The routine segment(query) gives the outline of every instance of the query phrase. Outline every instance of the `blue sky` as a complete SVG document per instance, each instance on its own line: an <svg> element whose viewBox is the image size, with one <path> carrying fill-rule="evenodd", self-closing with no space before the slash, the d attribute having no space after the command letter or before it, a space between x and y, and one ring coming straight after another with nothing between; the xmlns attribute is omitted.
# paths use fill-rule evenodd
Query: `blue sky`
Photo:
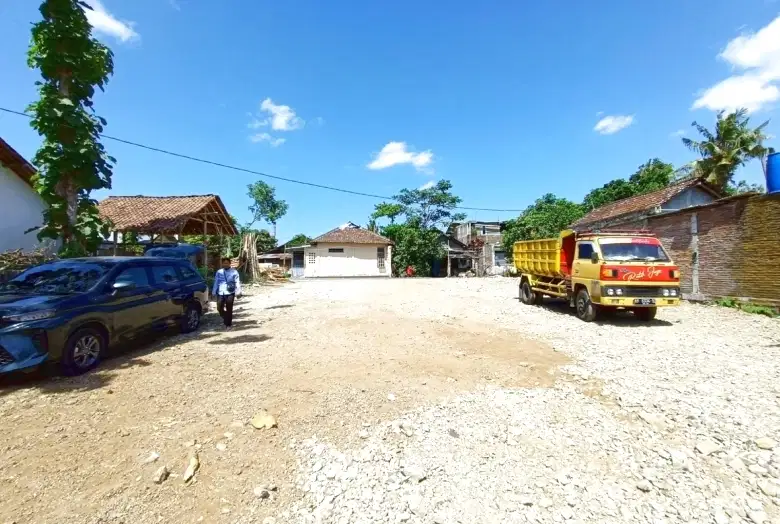
<svg viewBox="0 0 780 524"><path fill-rule="evenodd" d="M680 143L679 132L690 133L692 120L712 125L715 108L748 105L755 123L774 117L768 132L777 136L780 64L780 2L768 0L670 0L650 2L426 2L399 0L395 2L226 0L93 0L95 34L115 51L115 75L96 101L97 112L108 120L107 134L276 175L384 195L444 178L452 181L465 206L520 210L547 191L579 201L589 189L630 174L644 161L655 156L678 165L694 158ZM220 194L229 211L243 221L249 218L246 186L259 177L181 160L106 140L108 151L118 159L111 195ZM0 5L0 106L22 111L35 97L36 74L24 62L31 23L38 19L37 0L1 0ZM271 181L291 208L278 227L281 241L300 231L314 236L349 220L364 224L376 200ZM0 135L29 159L40 142L24 118L0 113ZM760 164L754 162L739 175L752 182L763 182ZM470 217L481 220L509 219L517 213L472 212Z"/></svg>

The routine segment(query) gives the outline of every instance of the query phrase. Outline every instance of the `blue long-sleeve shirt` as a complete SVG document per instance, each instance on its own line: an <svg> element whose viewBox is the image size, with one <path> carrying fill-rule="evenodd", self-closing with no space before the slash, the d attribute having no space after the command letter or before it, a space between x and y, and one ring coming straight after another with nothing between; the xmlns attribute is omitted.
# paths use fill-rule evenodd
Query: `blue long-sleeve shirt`
<svg viewBox="0 0 780 524"><path fill-rule="evenodd" d="M227 290L227 285L228 281L235 284L235 290L234 294L239 295L241 294L241 286L238 271L232 268L228 269L229 270L220 269L216 272L212 292L212 296L223 295L221 296L233 294Z"/></svg>

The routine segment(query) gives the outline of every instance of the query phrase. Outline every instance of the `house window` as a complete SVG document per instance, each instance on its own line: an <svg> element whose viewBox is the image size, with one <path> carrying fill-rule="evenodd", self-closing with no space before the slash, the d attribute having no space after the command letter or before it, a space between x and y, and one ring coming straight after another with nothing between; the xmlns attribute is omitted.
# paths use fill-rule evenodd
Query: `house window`
<svg viewBox="0 0 780 524"><path fill-rule="evenodd" d="M378 248L377 249L377 266L381 273L385 271L385 249L384 247L380 247Z"/></svg>
<svg viewBox="0 0 780 524"><path fill-rule="evenodd" d="M308 257L307 263L310 264L315 264L316 262L316 253L313 251L311 251L307 253L307 259Z"/></svg>
<svg viewBox="0 0 780 524"><path fill-rule="evenodd" d="M330 253L342 253L344 252L344 248L329 248L328 251Z"/></svg>

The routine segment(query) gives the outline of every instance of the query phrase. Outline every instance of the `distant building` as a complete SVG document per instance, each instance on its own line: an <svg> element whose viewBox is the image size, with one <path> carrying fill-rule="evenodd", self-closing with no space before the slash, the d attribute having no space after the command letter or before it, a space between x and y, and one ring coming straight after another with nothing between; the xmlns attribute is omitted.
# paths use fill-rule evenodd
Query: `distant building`
<svg viewBox="0 0 780 524"><path fill-rule="evenodd" d="M307 245L291 247L285 250L292 252L292 276L309 278L316 277L391 277L392 248L393 242L389 239L350 222L348 222L314 239Z"/></svg>
<svg viewBox="0 0 780 524"><path fill-rule="evenodd" d="M3 219L0 223L0 252L15 250L31 251L46 246L52 248L56 247L56 243L52 241L41 242L36 237L37 230L42 224L42 214L47 206L38 193L33 189L31 178L36 172L35 168L6 142L0 137L0 207L3 211Z"/></svg>
<svg viewBox="0 0 780 524"><path fill-rule="evenodd" d="M501 274L508 270L508 265L502 243L502 222L490 222L471 221L467 222L456 223L449 227L450 235L467 246L472 246L476 242L483 243L482 254L473 261L477 275L494 274Z"/></svg>
<svg viewBox="0 0 780 524"><path fill-rule="evenodd" d="M577 230L617 227L623 224L632 223L648 217L711 203L722 196L719 192L700 178L692 178L676 183L657 191L620 200L595 209L570 226Z"/></svg>

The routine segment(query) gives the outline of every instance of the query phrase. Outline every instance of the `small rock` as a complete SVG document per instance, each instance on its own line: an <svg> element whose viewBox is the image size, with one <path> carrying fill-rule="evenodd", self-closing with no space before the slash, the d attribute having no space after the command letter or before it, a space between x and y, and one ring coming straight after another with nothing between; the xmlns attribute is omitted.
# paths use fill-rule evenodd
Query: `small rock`
<svg viewBox="0 0 780 524"><path fill-rule="evenodd" d="M155 462L160 458L159 454L153 451L150 454L144 461L145 464L150 464Z"/></svg>
<svg viewBox="0 0 780 524"><path fill-rule="evenodd" d="M232 422L230 427L235 428L237 429L242 428L245 426L245 422L243 421L237 420Z"/></svg>
<svg viewBox="0 0 780 524"><path fill-rule="evenodd" d="M780 496L780 486L768 481L759 482L758 486L761 491L766 495L770 497L776 497Z"/></svg>
<svg viewBox="0 0 780 524"><path fill-rule="evenodd" d="M640 491L646 492L650 492L652 489L652 485L648 480L644 479L643 479L637 483L636 486Z"/></svg>
<svg viewBox="0 0 780 524"><path fill-rule="evenodd" d="M729 524L730 520L726 513L721 510L719 510L715 512L714 516L714 520L716 524Z"/></svg>
<svg viewBox="0 0 780 524"><path fill-rule="evenodd" d="M277 422L274 416L269 413L263 409L258 413L254 415L250 421L250 424L256 429L269 429L277 427Z"/></svg>
<svg viewBox="0 0 780 524"><path fill-rule="evenodd" d="M198 454L194 452L189 458L188 465L183 475L183 481L186 483L192 480L200 466Z"/></svg>
<svg viewBox="0 0 780 524"><path fill-rule="evenodd" d="M254 488L253 492L256 497L263 500L266 499L270 498L270 493L266 486L258 486Z"/></svg>
<svg viewBox="0 0 780 524"><path fill-rule="evenodd" d="M755 499L747 499L746 504L748 509L754 511L762 511L763 509L763 504L759 501Z"/></svg>
<svg viewBox="0 0 780 524"><path fill-rule="evenodd" d="M550 507L554 504L552 500L550 498L544 497L539 501L538 505L541 507L546 509Z"/></svg>
<svg viewBox="0 0 780 524"><path fill-rule="evenodd" d="M361 439L365 439L369 438L370 435L368 431L364 430L361 430L358 434L358 435Z"/></svg>
<svg viewBox="0 0 780 524"><path fill-rule="evenodd" d="M570 508L566 507L564 507L561 511L560 513L564 520L571 520L574 516L573 512Z"/></svg>
<svg viewBox="0 0 780 524"><path fill-rule="evenodd" d="M755 441L756 446L760 449L765 450L772 450L776 447L776 442L772 439L768 437L763 437L756 440Z"/></svg>
<svg viewBox="0 0 780 524"><path fill-rule="evenodd" d="M748 466L748 471L757 475L765 475L769 472L768 471L767 469L757 464L750 464L752 465Z"/></svg>
<svg viewBox="0 0 780 524"><path fill-rule="evenodd" d="M412 516L408 513L404 512L405 513L402 513L397 516L397 520L400 522L404 522L408 521L411 517Z"/></svg>
<svg viewBox="0 0 780 524"><path fill-rule="evenodd" d="M269 516L270 517L266 517L262 522L262 524L276 524L277 521L276 518Z"/></svg>
<svg viewBox="0 0 780 524"><path fill-rule="evenodd" d="M168 467L164 465L158 469L155 473L153 477L153 482L156 484L160 484L168 478L170 474Z"/></svg>
<svg viewBox="0 0 780 524"><path fill-rule="evenodd" d="M746 469L746 466L742 460L738 457L736 457L728 463L729 467L736 471L742 471Z"/></svg>
<svg viewBox="0 0 780 524"><path fill-rule="evenodd" d="M232 440L234 437L234 433L230 432L226 432L222 435L228 440Z"/></svg>
<svg viewBox="0 0 780 524"><path fill-rule="evenodd" d="M408 507L410 512L416 515L419 515L420 509L422 502L422 496L415 494L409 496L407 501Z"/></svg>
<svg viewBox="0 0 780 524"><path fill-rule="evenodd" d="M534 503L533 498L527 495L522 495L518 500L521 505L528 506L533 506Z"/></svg>
<svg viewBox="0 0 780 524"><path fill-rule="evenodd" d="M710 455L720 450L721 446L715 442L711 440L704 440L696 443L696 450L703 455L706 456Z"/></svg>
<svg viewBox="0 0 780 524"><path fill-rule="evenodd" d="M387 395L387 399L392 402L396 400L396 395L392 393L390 393Z"/></svg>
<svg viewBox="0 0 780 524"><path fill-rule="evenodd" d="M222 452L226 451L227 447L227 445L223 442L218 442L215 447L218 451Z"/></svg>
<svg viewBox="0 0 780 524"><path fill-rule="evenodd" d="M454 438L459 438L460 436L457 431L456 431L453 429L449 429L448 432L449 435Z"/></svg>
<svg viewBox="0 0 780 524"><path fill-rule="evenodd" d="M402 469L403 475L413 481L418 483L427 478L426 473L421 467L417 466L407 466Z"/></svg>
<svg viewBox="0 0 780 524"><path fill-rule="evenodd" d="M748 511L748 518L755 524L763 524L767 519L767 514L763 511Z"/></svg>
<svg viewBox="0 0 780 524"><path fill-rule="evenodd" d="M643 411L639 413L639 417L657 431L662 431L666 429L666 424L663 416L649 413Z"/></svg>

